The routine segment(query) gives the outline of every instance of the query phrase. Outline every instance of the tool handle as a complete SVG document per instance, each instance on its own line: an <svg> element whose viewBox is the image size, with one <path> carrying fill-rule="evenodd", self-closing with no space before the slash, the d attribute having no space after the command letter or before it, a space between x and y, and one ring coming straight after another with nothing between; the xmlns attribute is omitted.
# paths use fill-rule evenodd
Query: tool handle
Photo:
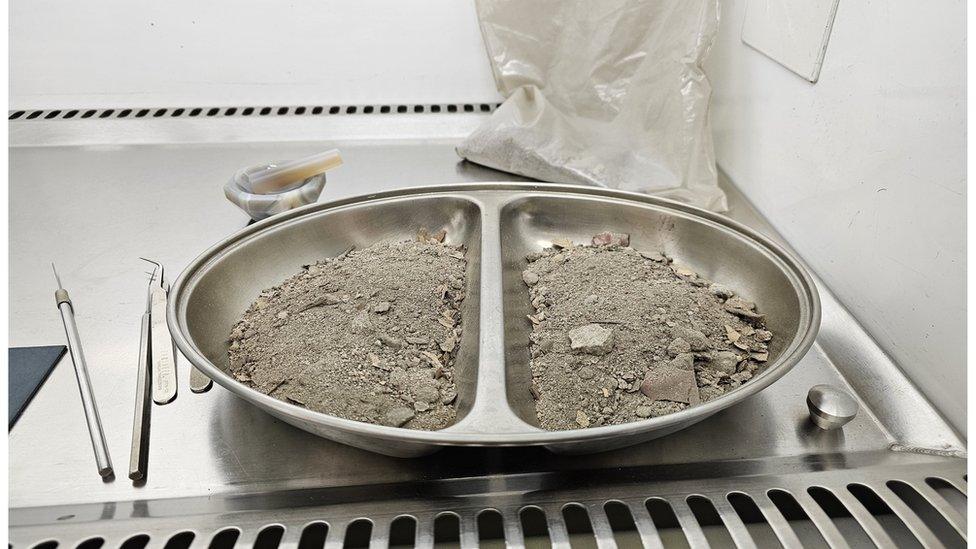
<svg viewBox="0 0 976 549"><path fill-rule="evenodd" d="M140 334L136 391L129 470L129 478L133 480L142 480L145 476L147 467L149 426L151 406L149 404L151 389L149 381L150 341L150 312L142 314Z"/></svg>
<svg viewBox="0 0 976 549"><path fill-rule="evenodd" d="M113 474L112 464L108 450L105 435L102 427L93 392L86 362L74 317L72 306L65 291L65 300L59 300L58 306L65 330L69 351L76 375L85 416L87 422L99 475L103 477L108 477Z"/></svg>
<svg viewBox="0 0 976 549"><path fill-rule="evenodd" d="M154 402L159 405L166 404L173 401L177 395L177 379L176 360L173 342L166 321L166 292L164 288L156 286L151 290L151 315L150 319L151 331L152 375L153 382L152 393Z"/></svg>
<svg viewBox="0 0 976 549"><path fill-rule="evenodd" d="M195 393L203 393L208 391L212 386L213 382L211 378L210 378L196 367L191 365L190 374L190 379L189 383L191 391Z"/></svg>

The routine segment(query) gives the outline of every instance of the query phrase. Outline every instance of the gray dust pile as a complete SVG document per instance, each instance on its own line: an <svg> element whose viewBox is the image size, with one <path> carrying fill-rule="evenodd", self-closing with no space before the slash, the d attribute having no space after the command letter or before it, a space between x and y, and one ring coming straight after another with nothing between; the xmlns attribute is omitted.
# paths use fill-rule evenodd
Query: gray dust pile
<svg viewBox="0 0 976 549"><path fill-rule="evenodd" d="M522 274L536 312L528 317L534 327L530 336L532 391L540 426L551 431L625 423L671 413L716 398L750 380L768 359L768 343L774 335L766 329L764 316L756 311L756 305L735 295L731 289L709 282L691 270L676 264L662 253L632 250L627 234L600 233L585 247L566 240L553 241L553 247L528 255L529 264Z"/></svg>
<svg viewBox="0 0 976 549"><path fill-rule="evenodd" d="M319 412L358 421L421 430L440 429L454 422L456 391L453 367L462 331L461 308L465 293L465 249L444 244L445 231L432 234L423 229L415 241L377 244L309 265L279 285L263 291L230 333L229 359L231 373L236 379L270 396Z"/></svg>

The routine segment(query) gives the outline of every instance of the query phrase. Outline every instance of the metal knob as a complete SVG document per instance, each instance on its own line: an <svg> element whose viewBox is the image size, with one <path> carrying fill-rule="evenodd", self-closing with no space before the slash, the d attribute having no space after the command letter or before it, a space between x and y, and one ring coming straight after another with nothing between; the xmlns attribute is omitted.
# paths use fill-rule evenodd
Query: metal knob
<svg viewBox="0 0 976 549"><path fill-rule="evenodd" d="M857 401L847 392L831 385L822 384L812 387L809 391L807 397L807 403L811 420L819 427L825 430L837 429L845 425L855 417L859 408Z"/></svg>

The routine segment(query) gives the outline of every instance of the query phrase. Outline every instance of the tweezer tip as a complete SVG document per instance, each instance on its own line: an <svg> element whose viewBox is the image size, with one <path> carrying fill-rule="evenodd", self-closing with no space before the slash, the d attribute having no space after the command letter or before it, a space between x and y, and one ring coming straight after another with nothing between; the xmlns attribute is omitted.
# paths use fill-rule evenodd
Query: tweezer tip
<svg viewBox="0 0 976 549"><path fill-rule="evenodd" d="M61 289L62 285L54 263L53 261L51 264L59 289Z"/></svg>

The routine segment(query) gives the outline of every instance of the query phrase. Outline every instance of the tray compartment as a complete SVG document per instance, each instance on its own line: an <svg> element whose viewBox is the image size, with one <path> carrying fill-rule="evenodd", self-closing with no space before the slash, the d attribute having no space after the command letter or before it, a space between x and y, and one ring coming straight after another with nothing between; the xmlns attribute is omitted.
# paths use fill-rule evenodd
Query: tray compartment
<svg viewBox="0 0 976 549"><path fill-rule="evenodd" d="M456 402L458 422L470 409L474 401L478 356L481 212L477 204L464 198L420 196L396 201L384 201L308 213L245 236L217 253L196 273L187 289L186 324L190 342L213 364L223 372L228 371L227 334L260 291L277 284L300 270L302 266L324 258L336 256L351 246L364 247L383 241L400 241L414 238L419 228L426 227L432 231L447 229L446 243L466 245L466 294L462 319L463 332L454 368L458 396ZM238 383L228 376L223 382Z"/></svg>
<svg viewBox="0 0 976 549"><path fill-rule="evenodd" d="M809 317L808 304L799 299L803 285L776 255L754 242L740 237L728 228L677 210L625 201L549 193L516 198L504 205L500 215L503 249L506 377L508 401L513 410L526 422L538 425L533 401L528 389L531 382L529 339L531 324L525 316L534 312L521 273L527 265L526 254L550 247L553 239L568 238L577 243L589 243L592 235L605 231L630 234L632 247L639 250L660 251L708 279L726 285L743 297L756 302L759 310L767 315L767 325L776 334L770 345L769 365L774 364L792 344L797 343L805 334L804 318Z"/></svg>

